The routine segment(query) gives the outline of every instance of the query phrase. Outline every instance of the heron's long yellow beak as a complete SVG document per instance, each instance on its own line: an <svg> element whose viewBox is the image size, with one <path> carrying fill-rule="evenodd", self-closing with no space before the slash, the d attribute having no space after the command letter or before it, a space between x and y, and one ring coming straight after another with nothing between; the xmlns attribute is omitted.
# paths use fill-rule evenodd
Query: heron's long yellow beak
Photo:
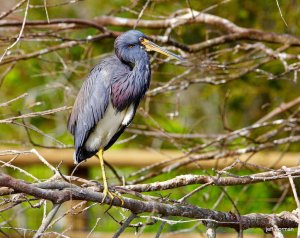
<svg viewBox="0 0 300 238"><path fill-rule="evenodd" d="M185 60L181 57L165 49L164 49L151 41L144 38L140 40L141 44L144 45L146 50L149 51L155 51L170 57L172 57L178 60L183 61Z"/></svg>

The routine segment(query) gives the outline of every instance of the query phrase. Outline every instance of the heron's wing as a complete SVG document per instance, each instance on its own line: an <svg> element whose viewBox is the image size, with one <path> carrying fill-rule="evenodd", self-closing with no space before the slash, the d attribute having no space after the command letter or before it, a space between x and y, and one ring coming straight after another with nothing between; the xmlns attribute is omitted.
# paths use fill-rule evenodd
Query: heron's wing
<svg viewBox="0 0 300 238"><path fill-rule="evenodd" d="M79 162L92 156L98 151L85 151L84 145L89 136L97 125L99 121L103 118L110 101L111 93L111 86L116 77L124 77L130 70L129 66L124 65L116 56L106 58L99 64L94 67L88 77L83 84L77 96L68 122L68 130L73 134L75 142L76 156L75 161Z"/></svg>
<svg viewBox="0 0 300 238"><path fill-rule="evenodd" d="M75 145L76 153L83 146L86 140L93 129L97 124L97 122L103 118L105 112L109 102L110 94L110 85L109 74L106 68L102 64L98 64L100 65L95 66L88 77L83 84L79 92L70 115L68 123L68 130L73 134L75 141Z"/></svg>

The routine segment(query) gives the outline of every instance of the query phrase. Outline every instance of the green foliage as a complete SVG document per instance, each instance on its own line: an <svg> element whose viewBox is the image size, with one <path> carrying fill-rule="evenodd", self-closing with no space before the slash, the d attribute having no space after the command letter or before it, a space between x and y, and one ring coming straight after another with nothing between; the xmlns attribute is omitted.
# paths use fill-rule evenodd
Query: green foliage
<svg viewBox="0 0 300 238"><path fill-rule="evenodd" d="M274 60L259 67L261 73L248 73L226 84L214 85L206 83L191 84L178 90L147 97L141 104L142 110L138 112L133 122L133 127L141 126L149 130L173 133L196 133L217 134L249 126L280 105L299 96L300 84L292 80L294 76L291 72L282 77L279 75L286 70L280 60ZM19 61L4 79L0 87L0 104L27 92L29 97L13 102L7 107L0 107L0 120L24 113L34 112L72 105L79 89L90 70L103 56L113 52L113 39L105 39L68 48L32 59ZM141 19L153 19L158 16L167 18L177 10L188 7L187 2L197 11L204 11L226 18L239 26L265 30L269 32L288 33L299 36L300 32L297 21L300 14L300 7L297 1L279 1L285 20L289 23L287 28L281 18L275 1L229 1L215 8L207 9L220 1L174 1L152 1ZM273 210L283 192L276 183L269 182L244 186L235 186L222 188L210 186L202 190L190 198L189 202L207 208L213 208L221 195L222 201L216 206L216 210L236 212L231 200L235 202L240 214L256 212L271 212L292 211L296 206L290 191L286 199ZM257 60L249 57L249 61L235 64L229 64L239 58L247 50L240 52L226 52L215 57L214 52L221 52L234 44L228 43L202 51L190 60L196 65L194 80L223 74L225 79L232 74L236 74ZM130 6L134 3L123 0L106 1L86 0L71 4L54 7L48 9L50 19L63 18L78 18L87 19L112 13L119 17L138 18L136 13L119 9ZM65 111L53 115L26 119L22 123L35 127L67 145L73 145L73 140L66 127L69 111ZM205 143L203 139L196 139L192 142L176 139L172 141L162 138L139 135L134 139L122 144L114 145L113 149L132 147L162 149L177 148L174 142L179 142L183 149L188 149L196 144ZM220 35L217 31L199 24L176 28L171 34L171 38L190 45L204 41L208 37ZM162 86L186 71L185 66L161 63L152 62L153 74L150 90ZM13 144L30 144L25 128L10 124L0 124L0 143L8 145ZM97 218L102 217L95 231L115 231L120 225L110 221L109 215L104 213L107 206L101 206L97 204L87 211L91 217L88 230L92 228ZM56 42L38 42L22 40L14 49L16 54L22 55L56 45ZM89 36L99 34L98 30L87 28L61 34L67 39L85 39ZM161 195L177 200L200 185L191 185L177 190L163 191ZM42 166L28 166L26 170L41 180L51 177L53 173ZM36 201L21 204L25 216L34 217L40 221L43 215L43 208L29 209ZM215 175L213 171L193 171L183 170L162 175L152 181L162 181L186 173ZM41 145L56 145L54 140L46 138L43 134L30 130L31 139ZM27 20L46 20L44 8L31 8ZM171 231L184 228L189 228L195 223L187 223L178 225L167 225L164 230ZM112 208L109 213L118 220L123 219L123 215L129 215L125 212ZM229 148L237 148L245 143L246 138L238 138L232 142ZM150 35L164 34L164 30L142 29L136 28ZM100 179L98 167L88 172L91 179ZM30 181L24 174L8 169L8 172L16 177ZM137 1L132 10L139 12L147 1ZM36 229L39 224L33 219L27 219L29 229ZM11 216L13 211L9 210L0 215L0 222ZM152 226L147 226L145 231L157 231L161 223L158 222ZM252 132L250 137L255 138L267 129L263 128ZM294 144L288 147L288 151L300 151L300 144ZM128 174L137 168L125 168L119 170L119 174ZM113 26L108 29L122 32L129 29ZM286 52L299 55L299 48L291 48ZM251 170L232 171L236 174L249 174ZM9 65L1 65L0 76L7 69ZM31 0L29 4L38 5L43 1ZM129 138L133 134L125 133L120 139ZM204 151L211 151L214 145L206 147ZM224 123L221 112L225 112L226 126ZM277 146L277 150L286 150L285 146ZM15 14L22 20L23 12ZM266 72L279 77L270 78ZM277 46L265 44L275 50ZM291 64L297 60L287 60ZM3 38L9 33L3 32ZM26 28L26 33L32 31ZM155 192L148 195L157 195ZM50 209L49 203L46 209ZM199 230L204 229L200 225Z"/></svg>

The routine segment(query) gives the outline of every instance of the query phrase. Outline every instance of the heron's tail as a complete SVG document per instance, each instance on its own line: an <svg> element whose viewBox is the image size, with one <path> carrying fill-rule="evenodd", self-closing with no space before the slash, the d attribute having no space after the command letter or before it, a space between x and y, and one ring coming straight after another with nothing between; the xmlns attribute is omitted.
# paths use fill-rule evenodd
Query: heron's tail
<svg viewBox="0 0 300 238"><path fill-rule="evenodd" d="M74 164L77 164L93 156L98 152L96 151L88 151L85 149L81 147L79 148L77 148L73 155Z"/></svg>

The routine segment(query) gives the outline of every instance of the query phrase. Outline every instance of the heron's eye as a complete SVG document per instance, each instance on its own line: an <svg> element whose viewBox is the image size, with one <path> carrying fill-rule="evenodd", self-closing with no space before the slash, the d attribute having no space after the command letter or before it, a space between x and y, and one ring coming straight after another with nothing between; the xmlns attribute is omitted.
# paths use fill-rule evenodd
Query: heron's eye
<svg viewBox="0 0 300 238"><path fill-rule="evenodd" d="M128 44L128 48L130 48L134 47L134 44L130 44L129 46Z"/></svg>
<svg viewBox="0 0 300 238"><path fill-rule="evenodd" d="M139 40L141 43L145 40L144 39L143 37L140 37Z"/></svg>

